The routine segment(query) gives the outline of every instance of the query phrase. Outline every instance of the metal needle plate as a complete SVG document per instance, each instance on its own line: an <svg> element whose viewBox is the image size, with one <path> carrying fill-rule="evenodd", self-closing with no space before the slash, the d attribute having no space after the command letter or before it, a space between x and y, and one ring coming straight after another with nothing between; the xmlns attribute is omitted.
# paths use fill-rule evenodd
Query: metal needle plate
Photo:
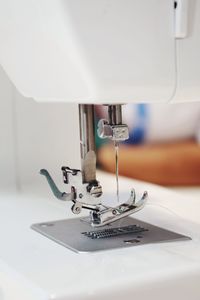
<svg viewBox="0 0 200 300"><path fill-rule="evenodd" d="M147 244L176 241L189 240L190 238L186 236L170 231L161 228L138 220L130 217L128 217L100 228L93 228L86 222L82 219L78 218L41 223L32 225L31 228L54 241L76 252L90 252L134 246ZM104 238L91 238L89 235L95 236L95 231L97 235L104 236ZM106 233L111 232L110 236L105 238ZM121 233L124 229L124 234ZM130 232L126 231L130 230Z"/></svg>

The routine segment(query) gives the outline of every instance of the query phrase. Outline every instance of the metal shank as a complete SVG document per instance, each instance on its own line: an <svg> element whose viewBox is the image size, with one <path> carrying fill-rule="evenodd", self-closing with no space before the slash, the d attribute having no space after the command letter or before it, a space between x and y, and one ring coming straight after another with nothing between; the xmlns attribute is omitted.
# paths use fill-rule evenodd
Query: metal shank
<svg viewBox="0 0 200 300"><path fill-rule="evenodd" d="M96 180L96 162L95 141L95 135L94 114L94 105L90 105L80 104L79 107L79 114L80 136L80 141L81 155L82 175L82 179L83 183L89 183Z"/></svg>
<svg viewBox="0 0 200 300"><path fill-rule="evenodd" d="M122 123L122 114L121 105L119 104L117 105L108 105L108 117L109 125L121 125Z"/></svg>

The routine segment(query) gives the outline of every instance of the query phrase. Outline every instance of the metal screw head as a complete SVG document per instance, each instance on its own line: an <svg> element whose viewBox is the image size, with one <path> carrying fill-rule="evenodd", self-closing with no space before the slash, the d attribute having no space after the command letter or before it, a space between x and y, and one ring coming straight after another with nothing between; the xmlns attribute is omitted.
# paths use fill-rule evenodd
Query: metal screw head
<svg viewBox="0 0 200 300"><path fill-rule="evenodd" d="M75 210L78 214L81 210L80 207L76 207Z"/></svg>
<svg viewBox="0 0 200 300"><path fill-rule="evenodd" d="M114 208L112 211L113 216L114 215L118 214L117 213L117 212Z"/></svg>
<svg viewBox="0 0 200 300"><path fill-rule="evenodd" d="M73 205L71 209L74 214L79 214L81 211L81 207L79 206Z"/></svg>
<svg viewBox="0 0 200 300"><path fill-rule="evenodd" d="M81 192L79 195L79 198L83 198L83 194Z"/></svg>

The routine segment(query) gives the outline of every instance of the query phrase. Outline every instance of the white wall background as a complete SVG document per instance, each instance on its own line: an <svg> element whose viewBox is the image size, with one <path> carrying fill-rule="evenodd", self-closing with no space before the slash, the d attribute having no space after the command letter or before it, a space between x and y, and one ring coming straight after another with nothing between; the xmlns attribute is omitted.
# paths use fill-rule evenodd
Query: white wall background
<svg viewBox="0 0 200 300"><path fill-rule="evenodd" d="M15 186L15 147L13 131L14 131L13 116L13 105L14 89L12 85L8 79L5 75L2 69L0 67L0 185L1 189L8 189Z"/></svg>
<svg viewBox="0 0 200 300"><path fill-rule="evenodd" d="M18 93L18 92L9 80L1 67L0 69L0 190L19 189L23 189L30 184L36 186L42 184L47 186L39 172L40 168L47 168L55 178L58 183L62 182L60 167L64 165L70 166L76 168L80 167L79 139L78 118L78 105L61 103L38 103L31 99L27 99Z"/></svg>

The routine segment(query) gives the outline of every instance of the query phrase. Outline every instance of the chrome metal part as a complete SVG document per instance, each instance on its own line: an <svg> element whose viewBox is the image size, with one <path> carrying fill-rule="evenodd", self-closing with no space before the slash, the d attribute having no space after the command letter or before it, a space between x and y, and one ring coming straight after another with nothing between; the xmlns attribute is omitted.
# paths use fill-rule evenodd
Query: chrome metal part
<svg viewBox="0 0 200 300"><path fill-rule="evenodd" d="M92 239L101 239L108 238L121 235L132 234L138 234L149 230L144 228L134 224L135 225L131 225L120 227L111 228L105 229L97 230L82 232L82 234Z"/></svg>
<svg viewBox="0 0 200 300"><path fill-rule="evenodd" d="M94 120L94 105L81 105L79 107L80 131L81 158L82 160L82 170L74 169L67 167L62 167L63 179L64 183L70 185L70 192L61 192L58 188L47 170L43 169L39 172L45 176L53 193L58 199L66 201L72 201L72 205L71 209L74 214L79 214L83 208L90 210L89 224L94 227L101 227L105 225L116 221L128 216L144 207L147 199L147 192L145 192L140 200L136 201L135 196L135 192L133 189L129 198L126 202L116 206L114 208L103 205L102 200L102 188L100 184L96 179L96 162L95 143ZM121 105L108 105L108 121L104 120L100 121L98 130L101 137L108 137L112 139L117 147L118 142L128 138L128 127L122 123L122 116Z"/></svg>
<svg viewBox="0 0 200 300"><path fill-rule="evenodd" d="M45 176L53 193L56 197L57 198L64 201L70 201L74 202L72 212L77 213L81 211L74 209L78 206L79 208L84 206L86 208L92 208L98 210L100 209L98 208L101 203L101 199L99 198L102 193L101 188L98 181L94 181L89 184L85 183L84 185L82 182L82 178L81 171L79 170L70 169L69 167L62 167L64 182L65 183L69 183L71 189L71 193L69 193L61 192L56 185L54 181L47 170L43 169L39 172ZM89 207L86 206L88 205Z"/></svg>
<svg viewBox="0 0 200 300"><path fill-rule="evenodd" d="M97 131L100 138L105 139L107 138L117 142L123 141L129 138L129 134L127 125L123 124L119 125L110 125L107 120L103 119L101 119L98 123L98 127Z"/></svg>
<svg viewBox="0 0 200 300"><path fill-rule="evenodd" d="M127 125L122 123L122 114L121 105L108 105L108 120L105 119L101 119L98 123L98 127L97 131L100 138L107 138L117 142L123 141L129 138L128 126Z"/></svg>
<svg viewBox="0 0 200 300"><path fill-rule="evenodd" d="M81 219L77 218L65 220L53 221L44 223L34 224L32 225L32 229L67 248L78 253L101 251L120 248L124 248L141 245L166 242L190 240L190 238L186 236L167 230L161 228L141 221L130 217L127 217L105 226L101 228L102 235L107 230L115 230L119 231L118 235L114 235L107 238L99 238L93 239L85 235L84 232L90 232L91 230L89 223L85 222ZM144 230L140 232L133 232L122 234L120 233L122 229L128 226L137 226L137 228L143 228ZM92 229L93 232L97 231L98 233L99 229Z"/></svg>
<svg viewBox="0 0 200 300"><path fill-rule="evenodd" d="M98 212L91 212L90 216L91 218L90 222L93 227L100 227L110 223L114 222L130 215L142 209L145 205L147 200L148 194L149 193L145 192L140 200L136 202L135 192L134 189L131 192L130 199L129 197L128 201L116 207L106 207Z"/></svg>
<svg viewBox="0 0 200 300"><path fill-rule="evenodd" d="M85 183L89 183L92 181L96 180L96 162L95 141L95 134L94 113L94 105L90 105L80 104L79 107L79 114L80 136L80 143L81 153L82 175L82 182Z"/></svg>
<svg viewBox="0 0 200 300"><path fill-rule="evenodd" d="M89 209L90 211L90 215L89 222L91 226L96 227L100 227L118 220L128 216L138 211L143 208L147 200L148 195L146 191L140 200L136 202L136 197L134 189L132 189L128 201L119 205L115 207L111 207L103 205L101 197L102 193L101 187L98 181L94 180L88 184L86 183L83 184L82 181L81 171L79 170L70 169L69 167L62 167L64 182L70 183L71 193L61 192L57 187L55 183L47 170L43 169L39 172L45 176L49 184L51 189L56 197L61 200L70 201L74 202L71 209L74 214L79 214L82 210L82 208Z"/></svg>
<svg viewBox="0 0 200 300"><path fill-rule="evenodd" d="M45 176L54 195L57 199L64 201L71 201L75 199L73 198L76 198L74 189L72 187L71 189L71 193L61 192L56 185L54 181L47 170L45 169L41 169L40 172L40 174Z"/></svg>
<svg viewBox="0 0 200 300"><path fill-rule="evenodd" d="M115 105L108 105L108 116L109 124L112 125L121 125L122 123L122 112L121 105L119 104Z"/></svg>
<svg viewBox="0 0 200 300"><path fill-rule="evenodd" d="M91 182L87 185L87 190L89 194L97 198L101 196L102 194L102 187L100 186L98 181L95 180Z"/></svg>

